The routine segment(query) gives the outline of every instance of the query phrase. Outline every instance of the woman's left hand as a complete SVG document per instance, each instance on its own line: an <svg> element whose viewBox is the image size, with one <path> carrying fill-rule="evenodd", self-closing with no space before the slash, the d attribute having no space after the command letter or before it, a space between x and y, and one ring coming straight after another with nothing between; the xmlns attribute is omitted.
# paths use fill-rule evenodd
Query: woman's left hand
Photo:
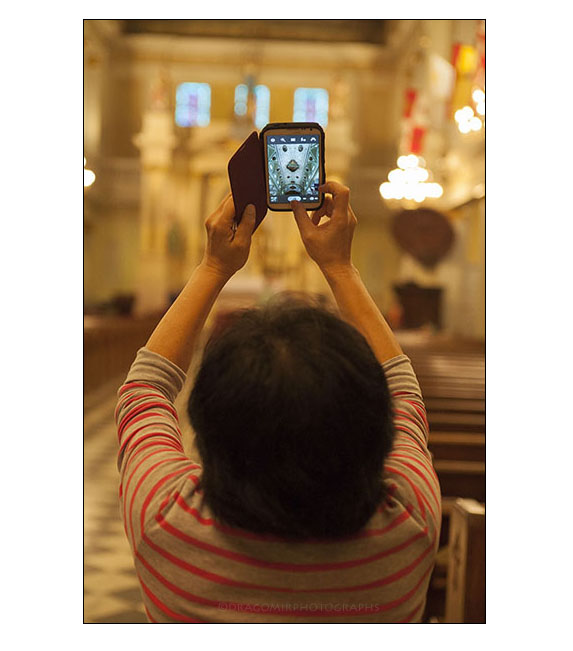
<svg viewBox="0 0 573 651"><path fill-rule="evenodd" d="M207 232L207 245L202 263L205 268L215 273L226 280L244 266L247 261L250 249L252 234L254 230L256 218L256 213L254 205L250 204L245 208L240 224L236 227L234 203L230 193L207 219L205 225Z"/></svg>

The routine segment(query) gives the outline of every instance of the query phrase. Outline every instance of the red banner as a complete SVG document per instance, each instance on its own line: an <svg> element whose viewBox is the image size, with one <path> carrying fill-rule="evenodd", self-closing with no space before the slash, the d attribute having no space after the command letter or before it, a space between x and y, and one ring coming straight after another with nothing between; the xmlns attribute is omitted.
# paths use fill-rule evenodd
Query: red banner
<svg viewBox="0 0 573 651"><path fill-rule="evenodd" d="M411 152L415 154L420 154L422 150L423 140L426 130L425 128L419 127L414 127L412 130L410 149Z"/></svg>
<svg viewBox="0 0 573 651"><path fill-rule="evenodd" d="M417 94L416 89L412 88L408 88L405 92L405 103L403 117L406 118L410 118L412 114L413 107Z"/></svg>

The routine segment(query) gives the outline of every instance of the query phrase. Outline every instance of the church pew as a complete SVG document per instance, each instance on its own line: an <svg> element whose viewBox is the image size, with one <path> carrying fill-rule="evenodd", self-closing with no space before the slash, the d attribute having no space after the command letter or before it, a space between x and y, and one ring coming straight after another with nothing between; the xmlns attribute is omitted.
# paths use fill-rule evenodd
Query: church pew
<svg viewBox="0 0 573 651"><path fill-rule="evenodd" d="M435 429L441 431L463 431L480 433L485 431L485 414L460 412L440 412L428 411L428 421L430 426L430 430Z"/></svg>
<svg viewBox="0 0 573 651"><path fill-rule="evenodd" d="M158 314L140 318L119 316L84 316L84 394L97 389L109 381L127 373L138 349L144 345L162 315Z"/></svg>
<svg viewBox="0 0 573 651"><path fill-rule="evenodd" d="M424 400L427 411L460 412L485 413L485 399L473 398L428 397L424 396Z"/></svg>
<svg viewBox="0 0 573 651"><path fill-rule="evenodd" d="M444 362L437 364L431 364L423 363L414 359L412 361L417 373L418 377L454 377L462 379L478 379L483 380L485 372L485 368L483 364L474 363L461 366L456 364Z"/></svg>
<svg viewBox="0 0 573 651"><path fill-rule="evenodd" d="M485 540L484 534L485 516L485 506L473 499L449 498L443 497L442 502L442 528L440 538L440 544L430 582L424 619L433 623L480 623L485 621Z"/></svg>
<svg viewBox="0 0 573 651"><path fill-rule="evenodd" d="M432 384L424 384L420 383L422 394L425 400L436 398L439 399L458 399L463 400L467 399L474 400L485 400L485 387L477 387L473 388L460 386L455 384L446 385Z"/></svg>
<svg viewBox="0 0 573 651"><path fill-rule="evenodd" d="M430 429L429 447L434 459L434 464L443 496L459 496L485 501L485 383L483 354L479 353L462 356L459 352L435 353L429 350L418 349L414 354L410 354L424 397Z"/></svg>
<svg viewBox="0 0 573 651"><path fill-rule="evenodd" d="M453 505L450 516L449 541L447 551L447 569L445 611L444 623L485 623L485 506L473 500L457 499Z"/></svg>
<svg viewBox="0 0 573 651"><path fill-rule="evenodd" d="M429 441L429 447L434 459L445 460L480 461L485 461L485 434L481 433L476 433L441 431L430 430Z"/></svg>
<svg viewBox="0 0 573 651"><path fill-rule="evenodd" d="M434 459L434 467L440 483L442 496L458 496L476 499L481 502L485 502L486 496L485 474L486 472L485 461L454 460L450 459Z"/></svg>
<svg viewBox="0 0 573 651"><path fill-rule="evenodd" d="M467 348L464 342L446 341L437 339L411 349L403 346L412 363L420 384L430 424L429 447L440 482L442 497L442 526L437 560L430 584L425 621L445 621L448 568L451 562L449 550L451 519L456 501L461 497L481 503L485 502L485 367L483 345L470 342Z"/></svg>

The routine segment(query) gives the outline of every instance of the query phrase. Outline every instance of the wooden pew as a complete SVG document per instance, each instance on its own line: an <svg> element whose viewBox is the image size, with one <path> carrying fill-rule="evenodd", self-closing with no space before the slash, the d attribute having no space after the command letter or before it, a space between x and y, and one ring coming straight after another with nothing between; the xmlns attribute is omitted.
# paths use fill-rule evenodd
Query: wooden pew
<svg viewBox="0 0 573 651"><path fill-rule="evenodd" d="M460 431L482 433L485 431L485 414L466 412L445 412L428 410L427 413L430 430L445 431Z"/></svg>
<svg viewBox="0 0 573 651"><path fill-rule="evenodd" d="M459 549L452 555L449 542L452 536L457 536L459 547L459 513L458 498L465 498L473 505L485 502L485 370L483 345L479 342L462 342L439 338L423 340L412 346L403 345L404 350L411 360L421 386L430 426L429 445L441 486L443 515L439 549L435 568L431 579L425 617L426 621L446 621L445 616L449 566L460 561ZM459 596L459 589L456 597L449 596L449 618L453 619L470 616L458 609L473 602ZM474 578L472 574L467 585L471 587ZM477 606L468 607L475 615ZM458 612L454 615L454 606L457 602ZM459 588L459 580L455 585Z"/></svg>
<svg viewBox="0 0 573 651"><path fill-rule="evenodd" d="M444 623L485 623L485 506L473 500L457 499L451 509L446 589L445 614Z"/></svg>
<svg viewBox="0 0 573 651"><path fill-rule="evenodd" d="M429 443L429 448L432 453L435 460L485 461L485 434L479 433L474 433L430 430Z"/></svg>
<svg viewBox="0 0 573 651"><path fill-rule="evenodd" d="M469 497L484 502L486 497L485 474L485 462L478 461L456 460L441 460L434 460L434 467L439 478L442 494L446 496L450 496L461 495L465 497Z"/></svg>
<svg viewBox="0 0 573 651"><path fill-rule="evenodd" d="M84 394L95 390L109 381L127 373L139 348L145 345L146 341L161 317L160 314L141 318L117 316L84 316Z"/></svg>
<svg viewBox="0 0 573 651"><path fill-rule="evenodd" d="M424 396L425 398L424 402L428 411L456 412L477 413L485 413L485 400L476 398L456 398L428 397Z"/></svg>
<svg viewBox="0 0 573 651"><path fill-rule="evenodd" d="M442 494L446 496L475 498L480 501L485 501L485 368L483 348L479 342L462 342L439 337L420 341L415 345L403 348L411 360L419 381L426 406L430 428L429 446L434 458L434 464L441 484Z"/></svg>

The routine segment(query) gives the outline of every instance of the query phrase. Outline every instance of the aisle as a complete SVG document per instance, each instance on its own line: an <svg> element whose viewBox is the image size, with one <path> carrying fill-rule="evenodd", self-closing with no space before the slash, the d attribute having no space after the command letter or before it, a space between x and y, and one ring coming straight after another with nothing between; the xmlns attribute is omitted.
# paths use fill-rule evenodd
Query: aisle
<svg viewBox="0 0 573 651"><path fill-rule="evenodd" d="M117 469L117 435L114 419L117 390L126 377L122 375L84 396L84 623L147 623L131 553L120 516L118 495L119 483L119 473ZM191 387L191 379L188 380L174 403L178 412L184 449L191 458L198 460L198 455L194 446L193 434L187 418L185 408ZM194 373L193 365L190 374Z"/></svg>
<svg viewBox="0 0 573 651"><path fill-rule="evenodd" d="M123 378L118 378L101 389L95 394L86 396L84 406L84 623L147 623L131 554L119 514L118 485L119 476L116 465L117 437L113 416L116 400L116 392Z"/></svg>

